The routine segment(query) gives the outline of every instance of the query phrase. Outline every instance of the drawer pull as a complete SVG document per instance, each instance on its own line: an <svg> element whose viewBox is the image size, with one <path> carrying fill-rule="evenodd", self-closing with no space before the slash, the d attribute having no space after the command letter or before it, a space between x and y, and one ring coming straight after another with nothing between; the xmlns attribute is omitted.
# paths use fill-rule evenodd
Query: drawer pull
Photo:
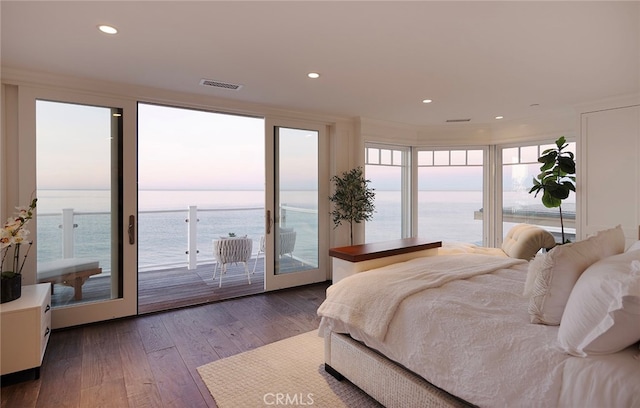
<svg viewBox="0 0 640 408"><path fill-rule="evenodd" d="M47 304L45 308L44 313L48 312L51 308L49 304Z"/></svg>
<svg viewBox="0 0 640 408"><path fill-rule="evenodd" d="M46 329L43 337L47 337L48 336L50 332L50 328L48 326Z"/></svg>

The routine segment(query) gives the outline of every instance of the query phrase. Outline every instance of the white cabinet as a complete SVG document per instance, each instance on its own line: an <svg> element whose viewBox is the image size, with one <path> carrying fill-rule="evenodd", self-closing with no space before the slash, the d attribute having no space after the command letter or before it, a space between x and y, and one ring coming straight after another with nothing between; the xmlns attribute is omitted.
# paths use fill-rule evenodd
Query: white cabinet
<svg viewBox="0 0 640 408"><path fill-rule="evenodd" d="M584 238L597 232L621 224L625 234L627 245L639 239L640 209L640 104L622 107L607 109L581 114L581 156L579 161L578 186L581 190L582 209L581 214L581 234Z"/></svg>
<svg viewBox="0 0 640 408"><path fill-rule="evenodd" d="M36 369L36 378L39 378L39 371L50 335L51 329L51 287L49 282L44 284L22 286L22 295L19 299L9 302L0 305L0 350L0 367L2 375L34 368Z"/></svg>

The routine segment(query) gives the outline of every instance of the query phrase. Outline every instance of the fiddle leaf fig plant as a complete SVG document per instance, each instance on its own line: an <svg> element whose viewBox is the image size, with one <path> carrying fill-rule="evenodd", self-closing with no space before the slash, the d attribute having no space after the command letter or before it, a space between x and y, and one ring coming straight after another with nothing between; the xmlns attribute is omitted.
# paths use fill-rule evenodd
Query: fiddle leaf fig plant
<svg viewBox="0 0 640 408"><path fill-rule="evenodd" d="M575 175L576 165L573 152L563 150L568 147L564 135L555 141L556 147L545 150L538 159L538 162L542 163L539 174L533 180L533 185L529 193L535 193L535 197L542 192L542 202L545 207L550 208L558 208L559 212L562 238L562 243L569 242L565 238L561 202L570 196L571 191L575 192Z"/></svg>
<svg viewBox="0 0 640 408"><path fill-rule="evenodd" d="M340 176L334 176L330 179L335 185L335 190L333 195L329 197L330 201L334 203L334 207L330 214L332 215L335 229L344 221L349 222L350 226L350 241L353 246L353 223L358 223L371 220L375 211L375 206L374 202L375 194L374 190L368 186L369 180L364 178L362 167L358 167L344 173Z"/></svg>

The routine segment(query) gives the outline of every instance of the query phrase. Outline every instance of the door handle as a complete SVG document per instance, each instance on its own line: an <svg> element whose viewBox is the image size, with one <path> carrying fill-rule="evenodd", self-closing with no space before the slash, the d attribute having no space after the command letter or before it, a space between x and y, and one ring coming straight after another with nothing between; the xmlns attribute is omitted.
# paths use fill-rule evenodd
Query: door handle
<svg viewBox="0 0 640 408"><path fill-rule="evenodd" d="M266 212L266 234L270 234L271 232L271 227L272 223L271 212L272 211L268 210Z"/></svg>
<svg viewBox="0 0 640 408"><path fill-rule="evenodd" d="M134 243L135 245L135 216L130 214L129 219L128 230L129 244L133 245Z"/></svg>

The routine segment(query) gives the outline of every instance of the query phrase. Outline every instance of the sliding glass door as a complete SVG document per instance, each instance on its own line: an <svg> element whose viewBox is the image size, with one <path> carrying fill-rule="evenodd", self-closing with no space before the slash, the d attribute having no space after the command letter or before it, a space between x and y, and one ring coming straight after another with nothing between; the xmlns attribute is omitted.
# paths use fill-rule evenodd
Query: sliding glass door
<svg viewBox="0 0 640 408"><path fill-rule="evenodd" d="M38 199L34 224L37 231L34 248L37 255L35 283L52 283L53 328L58 328L136 314L134 269L136 252L136 230L135 195L126 194L135 183L127 182L126 169L135 171L135 166L126 166L126 161L135 157L135 143L125 146L125 104L99 98L83 97L71 97L58 93L53 94L42 91L25 92L24 100L33 103L35 129L34 158L35 156L36 186L33 195ZM133 115L128 119L135 121L135 112L127 108L126 113Z"/></svg>
<svg viewBox="0 0 640 408"><path fill-rule="evenodd" d="M327 192L326 183L322 183L321 179L328 180L326 165L321 165L327 151L327 142L325 129L322 125L295 124L279 121L267 121L269 139L267 159L268 165L268 180L273 180L273 189L268 189L265 217L267 254L265 258L266 272L266 289L269 290L327 280L324 265L328 249L326 241L319 238L326 235L326 227L328 223Z"/></svg>

